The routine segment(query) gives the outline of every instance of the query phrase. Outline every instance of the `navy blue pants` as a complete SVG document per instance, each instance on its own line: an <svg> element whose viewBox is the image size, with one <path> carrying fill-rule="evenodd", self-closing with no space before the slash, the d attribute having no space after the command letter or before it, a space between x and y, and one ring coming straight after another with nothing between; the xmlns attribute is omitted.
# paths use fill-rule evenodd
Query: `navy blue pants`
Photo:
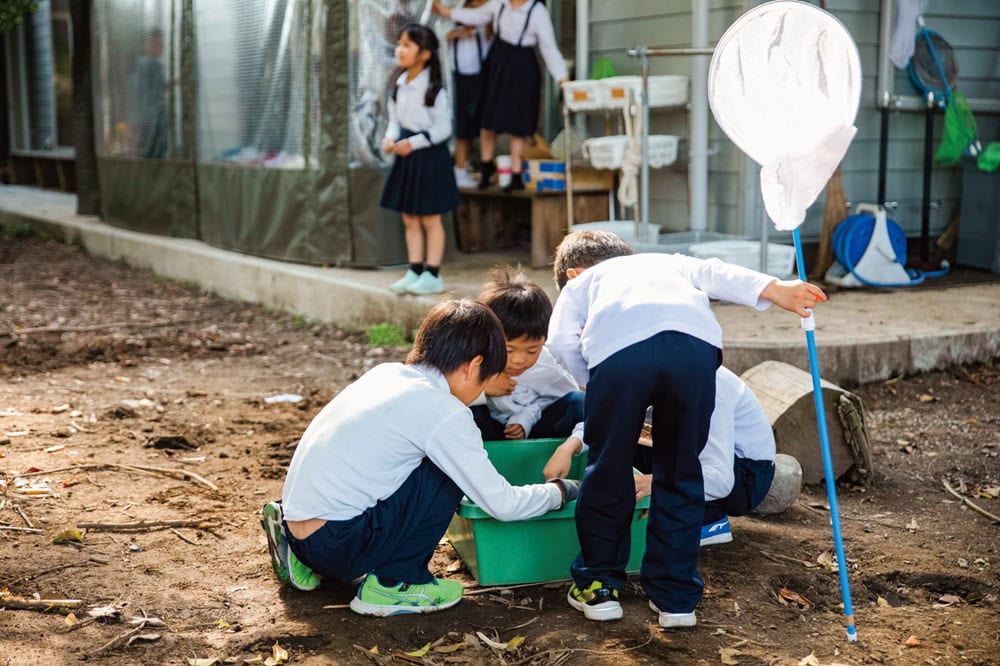
<svg viewBox="0 0 1000 666"><path fill-rule="evenodd" d="M625 568L630 550L630 528L635 506L632 466L647 407L653 406L652 493L647 532L647 541L640 580L648 596L663 612L691 612L699 603L704 585L697 569L700 535L705 505L701 465L697 457L706 444L715 398L715 373L721 362L721 351L704 341L676 331L665 331L625 348L591 369L586 394L585 439L591 449L577 504L575 518L581 549L570 570L577 585L586 586L595 580L620 590L626 580Z"/></svg>
<svg viewBox="0 0 1000 666"><path fill-rule="evenodd" d="M703 524L707 525L715 522L726 516L747 516L766 496L774 476L774 465L772 461L748 459L737 457L734 460L734 485L728 497L706 502ZM653 451L651 447L637 446L633 466L642 473L651 473Z"/></svg>
<svg viewBox="0 0 1000 666"><path fill-rule="evenodd" d="M539 420L526 435L530 438L569 437L574 427L584 420L585 394L581 391L573 391L560 398L543 410ZM504 425L492 417L486 405L471 406L474 419L482 434L484 441L500 441L506 439L504 432Z"/></svg>
<svg viewBox="0 0 1000 666"><path fill-rule="evenodd" d="M427 567L434 550L447 528L463 494L455 483L426 458L396 492L356 517L345 521L329 521L316 532L301 540L288 533L289 545L298 558L316 572L328 578L348 582L373 571L380 579L417 584L429 583L433 578Z"/></svg>

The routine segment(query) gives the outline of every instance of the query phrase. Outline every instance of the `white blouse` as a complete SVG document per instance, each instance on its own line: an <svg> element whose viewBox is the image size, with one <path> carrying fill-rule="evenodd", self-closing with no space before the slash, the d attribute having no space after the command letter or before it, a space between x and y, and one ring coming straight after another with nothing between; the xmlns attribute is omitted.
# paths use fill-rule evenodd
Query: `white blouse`
<svg viewBox="0 0 1000 666"><path fill-rule="evenodd" d="M464 75L476 75L481 73L482 65L480 58L480 49L483 61L485 59L493 40L488 36L486 26L476 26L477 34L471 37L467 37L455 40L448 46L453 56L453 65L457 73ZM477 35L479 40L479 44L477 47Z"/></svg>
<svg viewBox="0 0 1000 666"><path fill-rule="evenodd" d="M425 94L430 81L430 72L426 68L411 81L407 82L407 71L400 75L396 82L397 89L395 102L390 99L388 106L389 122L384 137L394 141L398 141L401 127L419 133L409 138L412 149L419 150L445 142L452 135L452 111L446 90L442 87L435 98L434 104L431 108L425 105Z"/></svg>
<svg viewBox="0 0 1000 666"><path fill-rule="evenodd" d="M492 0L477 8L455 8L451 10L451 17L454 21L468 25L484 25L493 22L495 36L512 45L517 45L523 31L523 38L519 44L524 47L537 46L551 76L557 81L569 78L567 67L556 42L552 22L546 6L540 3L531 11L535 0L529 0L516 9L512 7L509 0ZM502 15L499 11L503 7ZM499 21L495 18L499 15Z"/></svg>

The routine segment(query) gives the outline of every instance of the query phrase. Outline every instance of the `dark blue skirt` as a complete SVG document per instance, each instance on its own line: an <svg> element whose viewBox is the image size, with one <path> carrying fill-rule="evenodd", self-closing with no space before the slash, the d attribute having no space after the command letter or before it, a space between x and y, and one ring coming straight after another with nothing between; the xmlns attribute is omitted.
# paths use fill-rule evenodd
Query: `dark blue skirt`
<svg viewBox="0 0 1000 666"><path fill-rule="evenodd" d="M494 41L485 64L485 84L482 99L481 123L483 128L494 132L526 137L533 136L537 127L540 106L541 74L535 47L518 47L498 38Z"/></svg>
<svg viewBox="0 0 1000 666"><path fill-rule="evenodd" d="M434 215L450 212L458 206L460 200L453 169L452 158L445 142L415 151L405 157L396 156L393 165L384 185L380 204L383 208L413 215ZM403 128L398 140L402 140L418 133Z"/></svg>
<svg viewBox="0 0 1000 666"><path fill-rule="evenodd" d="M455 137L461 139L472 139L478 137L480 128L482 78L481 74L468 75L456 73L454 77L455 87L454 111L455 123Z"/></svg>

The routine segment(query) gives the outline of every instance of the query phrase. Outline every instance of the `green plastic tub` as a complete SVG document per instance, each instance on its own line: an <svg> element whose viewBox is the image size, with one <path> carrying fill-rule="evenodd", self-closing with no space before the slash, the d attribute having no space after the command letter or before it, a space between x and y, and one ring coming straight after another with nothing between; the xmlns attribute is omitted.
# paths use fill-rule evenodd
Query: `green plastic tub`
<svg viewBox="0 0 1000 666"><path fill-rule="evenodd" d="M571 502L564 508L533 519L505 523L494 519L467 498L463 499L447 531L450 541L465 564L481 585L502 585L554 581L568 578L570 564L579 552L574 516L576 502ZM524 485L543 482L542 469L562 439L537 439L531 440L484 442L489 458L499 472L513 485ZM637 504L631 528L631 550L626 570L638 572L645 549L648 501L648 496ZM568 478L581 479L585 465L585 456L576 456Z"/></svg>

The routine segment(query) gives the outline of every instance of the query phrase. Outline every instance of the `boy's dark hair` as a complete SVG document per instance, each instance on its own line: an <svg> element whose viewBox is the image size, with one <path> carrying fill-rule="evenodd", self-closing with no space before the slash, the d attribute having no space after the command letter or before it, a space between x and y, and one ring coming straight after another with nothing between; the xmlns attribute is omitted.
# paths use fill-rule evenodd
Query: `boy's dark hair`
<svg viewBox="0 0 1000 666"><path fill-rule="evenodd" d="M554 264L554 275L557 286L561 291L568 281L566 271L572 268L589 268L605 260L621 256L633 255L632 247L620 237L610 232L597 230L599 231L576 231L565 236L556 249Z"/></svg>
<svg viewBox="0 0 1000 666"><path fill-rule="evenodd" d="M421 324L406 363L412 365L418 364L432 367L447 375L478 355L482 355L483 361L479 369L480 380L484 381L504 370L507 361L506 344L500 323L495 314L485 304L469 299L443 301L430 310Z"/></svg>
<svg viewBox="0 0 1000 666"><path fill-rule="evenodd" d="M512 272L511 267L497 267L491 271L489 279L478 298L491 309L500 321L507 341L525 337L532 339L543 339L547 337L548 326L552 311L551 301L542 288L528 279L522 271Z"/></svg>

